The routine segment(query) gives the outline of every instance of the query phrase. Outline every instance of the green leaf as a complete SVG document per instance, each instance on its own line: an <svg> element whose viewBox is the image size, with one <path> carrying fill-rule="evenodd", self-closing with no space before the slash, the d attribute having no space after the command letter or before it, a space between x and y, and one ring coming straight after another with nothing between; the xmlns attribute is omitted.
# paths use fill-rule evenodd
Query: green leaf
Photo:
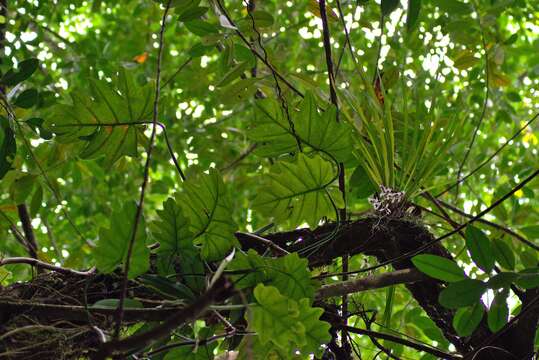
<svg viewBox="0 0 539 360"><path fill-rule="evenodd" d="M0 81L0 83L6 86L14 86L29 78L37 69L39 65L38 59L32 58L23 61L18 64L18 70L11 69L4 75Z"/></svg>
<svg viewBox="0 0 539 360"><path fill-rule="evenodd" d="M90 306L90 308L111 309L115 309L118 307L119 303L119 299L103 299L96 302ZM128 298L124 298L124 308L143 308L143 304L138 300Z"/></svg>
<svg viewBox="0 0 539 360"><path fill-rule="evenodd" d="M180 283L176 283L164 277L157 275L151 274L142 274L138 279L142 284L155 290L155 291L172 300L186 299L192 301L193 301L197 298L190 289L186 286Z"/></svg>
<svg viewBox="0 0 539 360"><path fill-rule="evenodd" d="M473 304L480 299L482 295L488 287L481 281L473 279L466 279L460 281L451 283L440 293L439 298L440 304L448 308L456 308L468 306Z"/></svg>
<svg viewBox="0 0 539 360"><path fill-rule="evenodd" d="M154 238L158 241L160 245L157 251L158 259L157 266L159 273L166 276L175 272L175 266L178 259L183 253L187 257L194 256L197 252L192 243L193 235L190 231L187 218L183 215L182 210L176 203L175 199L169 198L163 204L163 210L158 211L159 221L154 224L153 229Z"/></svg>
<svg viewBox="0 0 539 360"><path fill-rule="evenodd" d="M0 115L0 178L1 180L10 169L16 154L16 144L15 137L14 133L9 124L8 119Z"/></svg>
<svg viewBox="0 0 539 360"><path fill-rule="evenodd" d="M491 289L507 288L508 287L516 280L519 278L519 275L515 273L511 272L499 272L501 273L497 274L489 279L487 283L487 287Z"/></svg>
<svg viewBox="0 0 539 360"><path fill-rule="evenodd" d="M269 280L268 284L276 287L280 293L294 300L297 300L305 298L312 299L314 295L314 288L309 269L307 258L300 258L297 253L292 253L276 259L269 259L266 261L267 267L267 276Z"/></svg>
<svg viewBox="0 0 539 360"><path fill-rule="evenodd" d="M312 299L314 295L314 288L309 269L307 259L301 258L295 253L289 254L283 257L277 258L264 258L251 249L246 253L238 251L235 258L227 268L232 271L245 272L237 275L232 275L235 287L239 289L256 286L257 284L262 283L276 287L280 293L294 300L299 300L303 298L307 298Z"/></svg>
<svg viewBox="0 0 539 360"><path fill-rule="evenodd" d="M43 189L41 185L36 181L35 183L37 187L32 197L30 204L30 213L34 218L42 207L43 195Z"/></svg>
<svg viewBox="0 0 539 360"><path fill-rule="evenodd" d="M363 166L359 165L354 171L351 176L350 181L351 192L357 196L360 199L366 198L374 194L378 190L369 177Z"/></svg>
<svg viewBox="0 0 539 360"><path fill-rule="evenodd" d="M208 7L202 7L196 6L194 7L189 7L179 14L178 20L184 22L186 22L197 19L204 15L209 9Z"/></svg>
<svg viewBox="0 0 539 360"><path fill-rule="evenodd" d="M109 273L115 270L117 266L125 262L127 255L130 240L131 240L137 206L134 202L127 202L124 206L113 211L111 218L110 228L101 228L99 232L99 239L93 253L96 265L98 270L104 273ZM149 250L146 246L146 227L144 217L141 216L133 246L128 277L133 278L146 272L149 268Z"/></svg>
<svg viewBox="0 0 539 360"><path fill-rule="evenodd" d="M238 64L228 72L225 75L216 85L216 87L222 87L229 84L229 83L243 74L243 73L248 67L249 63L247 62L242 62Z"/></svg>
<svg viewBox="0 0 539 360"><path fill-rule="evenodd" d="M520 96L517 92L507 92L506 95L507 99L513 102L518 102L522 101L521 97Z"/></svg>
<svg viewBox="0 0 539 360"><path fill-rule="evenodd" d="M500 239L492 239L492 251L497 262L505 269L514 270L515 266L515 255L513 251L509 245Z"/></svg>
<svg viewBox="0 0 539 360"><path fill-rule="evenodd" d="M214 169L210 169L208 174L201 174L197 177L190 177L183 185L184 191L177 196L177 201L181 206L186 216L189 220L189 229L194 235L194 244L202 246L201 253L202 257L208 261L216 261L225 257L233 247L238 244L235 238L234 233L237 227L232 217L232 204L229 196L227 195L225 186L219 173Z"/></svg>
<svg viewBox="0 0 539 360"><path fill-rule="evenodd" d="M470 306L458 309L453 319L453 326L459 336L464 337L470 336L474 331L480 323L482 319L484 314L484 310L483 306L481 302L477 302L472 306Z"/></svg>
<svg viewBox="0 0 539 360"><path fill-rule="evenodd" d="M477 266L487 273L489 273L493 269L495 261L493 252L490 240L487 237L481 230L469 224L466 229L466 246L470 253L472 259Z"/></svg>
<svg viewBox="0 0 539 360"><path fill-rule="evenodd" d="M386 16L390 15L396 9L400 3L400 1L398 0L381 0L381 10L383 15Z"/></svg>
<svg viewBox="0 0 539 360"><path fill-rule="evenodd" d="M106 163L110 166L123 155L137 156L137 145L141 136L139 132L141 125L136 123L151 119L153 88L149 83L142 87L137 85L132 73L121 69L117 78L115 88L105 81L89 79L89 85L93 94L91 95L80 89L71 92L72 105L60 104L54 106L44 125L46 129L55 133L59 142L74 142L83 141L85 146L81 154L82 158L96 158L104 155Z"/></svg>
<svg viewBox="0 0 539 360"><path fill-rule="evenodd" d="M218 27L214 25L204 21L197 19L185 22L185 25L189 31L190 31L194 34L201 37L213 34L215 34L219 33L219 31Z"/></svg>
<svg viewBox="0 0 539 360"><path fill-rule="evenodd" d="M39 98L39 94L37 90L35 89L29 89L25 90L17 96L16 100L14 101L14 105L18 106L18 107L27 109L32 107L36 104L37 104Z"/></svg>
<svg viewBox="0 0 539 360"><path fill-rule="evenodd" d="M457 69L462 70L466 70L476 65L480 60L479 58L475 57L474 53L468 50L462 50L454 59L454 65Z"/></svg>
<svg viewBox="0 0 539 360"><path fill-rule="evenodd" d="M13 200L17 205L25 203L27 198L29 197L32 192L34 184L36 180L36 175L25 175L16 179L12 184L10 188L10 193Z"/></svg>
<svg viewBox="0 0 539 360"><path fill-rule="evenodd" d="M320 112L313 94L307 93L299 106L299 111L289 110L296 134L301 140L302 144L311 150L329 153L338 160L347 163L354 160L352 153L352 138L353 130L346 122L336 122L336 110L334 106L330 106L324 112ZM254 122L248 133L248 137L260 145L256 152L259 156L272 157L296 151L297 143L285 113L278 101L267 99L255 101L256 110Z"/></svg>
<svg viewBox="0 0 539 360"><path fill-rule="evenodd" d="M412 258L412 263L422 272L436 279L449 282L454 282L462 280L466 278L464 271L453 261L440 256L425 254L421 254Z"/></svg>
<svg viewBox="0 0 539 360"><path fill-rule="evenodd" d="M433 4L437 6L443 11L450 15L466 15L471 13L472 9L470 5L456 0L430 0ZM463 32L467 29L462 29Z"/></svg>
<svg viewBox="0 0 539 360"><path fill-rule="evenodd" d="M297 347L306 354L313 352L319 353L321 344L328 342L331 338L329 331L330 325L319 320L324 310L320 308L311 308L309 299L303 299L298 302L282 296L275 287L260 284L253 290L257 305L248 309L249 326L257 332L260 342L265 345L270 342L285 352L291 356Z"/></svg>
<svg viewBox="0 0 539 360"><path fill-rule="evenodd" d="M532 226L527 226L520 229L520 230L527 238L531 240L535 239L539 239L539 225L530 225Z"/></svg>
<svg viewBox="0 0 539 360"><path fill-rule="evenodd" d="M515 282L518 286L523 288L526 289L530 289L534 288L539 287L539 268L529 268L519 272L519 277Z"/></svg>
<svg viewBox="0 0 539 360"><path fill-rule="evenodd" d="M494 333L500 330L507 323L509 314L509 309L506 300L509 291L503 291L496 294L488 312L488 316L487 321L489 329Z"/></svg>
<svg viewBox="0 0 539 360"><path fill-rule="evenodd" d="M418 19L421 7L421 0L409 0L408 5L407 15L406 26L408 31L409 31L414 28L415 25Z"/></svg>
<svg viewBox="0 0 539 360"><path fill-rule="evenodd" d="M292 227L297 226L305 222L315 227L322 217L335 218L335 210L333 203L338 208L343 207L343 200L338 187L332 184L335 179L336 170L331 162L325 160L319 156L309 157L301 152L294 161L280 161L272 167L270 173L264 175L263 185L253 203L253 207L268 217L273 217L277 223L287 221Z"/></svg>

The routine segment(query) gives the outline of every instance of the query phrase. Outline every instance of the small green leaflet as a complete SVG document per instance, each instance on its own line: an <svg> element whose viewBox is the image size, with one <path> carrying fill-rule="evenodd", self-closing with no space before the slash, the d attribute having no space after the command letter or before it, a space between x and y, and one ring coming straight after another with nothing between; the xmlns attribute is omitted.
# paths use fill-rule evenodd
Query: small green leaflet
<svg viewBox="0 0 539 360"><path fill-rule="evenodd" d="M199 176L189 177L187 181L183 183L183 192L177 195L177 201L182 208L184 213L189 220L189 231L194 234L194 244L202 246L201 253L202 257L208 261L215 261L220 260L226 256L232 248L238 244L234 234L237 228L236 224L232 218L232 205L221 176L216 169L210 169L208 174L200 174Z"/></svg>
<svg viewBox="0 0 539 360"><path fill-rule="evenodd" d="M508 291L504 290L496 294L488 312L488 316L487 321L489 328L492 332L496 332L502 328L507 323L509 314L509 309L506 300L508 295Z"/></svg>
<svg viewBox="0 0 539 360"><path fill-rule="evenodd" d="M421 7L421 0L409 0L408 2L408 6L406 24L407 30L409 31L413 29L418 19Z"/></svg>
<svg viewBox="0 0 539 360"><path fill-rule="evenodd" d="M173 347L171 351L167 352L163 360L206 360L213 359L214 357L213 353L219 342L213 342L205 343L202 341L214 335L212 329L208 327L204 327L198 331L196 339L202 343L191 346L185 346ZM177 342L176 340L171 342Z"/></svg>
<svg viewBox="0 0 539 360"><path fill-rule="evenodd" d="M119 73L113 87L107 82L93 79L89 80L90 93L82 89L72 90L71 95L72 104L56 104L52 109L44 124L45 128L55 133L59 142L68 142L83 141L87 144L79 156L85 158L95 158L105 155L107 165L111 165L123 155L137 156L137 145L140 140L140 122L149 122L151 118L151 112L153 97L153 85L138 86L132 73L122 68Z"/></svg>
<svg viewBox="0 0 539 360"><path fill-rule="evenodd" d="M15 100L14 105L18 106L19 107L27 109L32 107L38 102L39 96L38 91L35 89L27 89L20 93Z"/></svg>
<svg viewBox="0 0 539 360"><path fill-rule="evenodd" d="M470 336L480 323L484 315L484 311L483 304L478 301L474 305L458 309L453 319L453 326L459 336L464 337Z"/></svg>
<svg viewBox="0 0 539 360"><path fill-rule="evenodd" d="M453 261L440 256L425 254L421 254L412 258L412 263L422 272L436 279L449 282L454 282L462 280L466 278L464 271Z"/></svg>
<svg viewBox="0 0 539 360"><path fill-rule="evenodd" d="M109 309L115 309L118 307L119 303L119 299L104 299L98 301L92 305L91 306L90 308ZM143 304L139 301L134 299L127 298L125 299L124 300L124 308L143 308Z"/></svg>
<svg viewBox="0 0 539 360"><path fill-rule="evenodd" d="M270 173L263 175L263 185L253 203L253 207L266 216L274 217L276 223L288 222L292 228L306 222L312 226L316 226L322 217L335 218L336 214L335 207L340 208L344 206L342 196L337 186L331 184L335 179L336 170L332 163L317 155L310 157L300 152L294 161L280 161L272 167Z"/></svg>
<svg viewBox="0 0 539 360"><path fill-rule="evenodd" d="M330 154L339 161L350 163L354 161L352 142L353 130L346 122L336 122L336 110L334 106L330 106L323 112L319 111L314 95L307 93L299 106L299 111L289 110L295 133L301 140L302 144L307 147L306 151L312 151L325 152ZM297 144L296 139L290 128L288 120L279 102L268 99L255 101L255 118L247 134L250 139L260 144L256 151L258 155L268 157L277 156L297 150Z"/></svg>
<svg viewBox="0 0 539 360"><path fill-rule="evenodd" d="M539 287L539 268L529 268L531 269L526 269L520 272L519 274L519 278L515 281L517 285L525 289L533 289L531 288Z"/></svg>
<svg viewBox="0 0 539 360"><path fill-rule="evenodd" d="M468 306L473 304L481 298L482 294L486 291L487 287L486 284L478 280L472 279L467 279L451 283L440 293L439 298L440 304L448 308L456 308Z"/></svg>
<svg viewBox="0 0 539 360"><path fill-rule="evenodd" d="M285 297L274 287L258 284L253 293L258 304L248 309L248 317L249 327L256 331L262 345L270 342L276 347L290 355L298 348L305 355L311 353L319 354L322 349L318 346L328 342L331 338L329 332L330 324L319 320L323 312L322 308L311 308L309 299L303 299L298 302Z"/></svg>
<svg viewBox="0 0 539 360"><path fill-rule="evenodd" d="M466 229L466 245L470 253L472 259L477 266L487 273L489 273L493 269L495 260L492 248L490 241L484 233L479 229L469 224Z"/></svg>
<svg viewBox="0 0 539 360"><path fill-rule="evenodd" d="M253 287L260 283L276 287L280 293L294 300L299 300L303 298L307 298L312 299L314 295L314 288L309 269L307 259L301 258L295 253L289 254L283 257L275 258L264 258L251 249L246 253L238 251L235 258L227 268L232 271L245 271L246 273L233 276L235 288L242 289L248 287Z"/></svg>
<svg viewBox="0 0 539 360"><path fill-rule="evenodd" d="M98 270L104 273L109 273L115 270L117 266L125 262L126 257L130 240L132 236L133 224L135 218L136 206L135 202L128 202L120 209L114 210L111 216L111 224L110 228L101 228L99 232L99 239L93 253L96 265ZM143 215L139 222L130 262L130 267L128 275L131 279L146 272L149 268L149 250L146 246L146 227Z"/></svg>

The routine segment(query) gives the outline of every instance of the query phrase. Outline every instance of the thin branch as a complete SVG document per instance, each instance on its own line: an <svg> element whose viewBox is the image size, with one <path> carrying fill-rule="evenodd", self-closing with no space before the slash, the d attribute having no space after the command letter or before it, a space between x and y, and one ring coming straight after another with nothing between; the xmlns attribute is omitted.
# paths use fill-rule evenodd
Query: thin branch
<svg viewBox="0 0 539 360"><path fill-rule="evenodd" d="M483 219L479 219L476 221L499 230L511 236L517 240L525 244L538 251L539 251L539 246L533 243L511 229L505 226ZM472 214L469 214L454 206L450 204L440 200L438 200L442 206L460 215L470 219L474 217Z"/></svg>
<svg viewBox="0 0 539 360"><path fill-rule="evenodd" d="M258 144L251 144L246 150L241 153L239 157L227 165L221 168L220 171L222 172L226 172L234 168L235 167L248 156L256 149L257 145Z"/></svg>
<svg viewBox="0 0 539 360"><path fill-rule="evenodd" d="M13 257L7 258L0 259L0 267L5 265L20 264L27 264L37 268L45 269L53 271L64 274L72 275L89 276L93 275L95 273L95 269L93 268L87 271L79 271L67 268L57 266L41 261L36 258L18 257Z"/></svg>
<svg viewBox="0 0 539 360"><path fill-rule="evenodd" d="M317 299L322 299L370 290L382 288L393 285L411 283L427 279L428 277L416 269L404 269L401 270L363 277L363 278L345 281L321 286L316 295Z"/></svg>
<svg viewBox="0 0 539 360"><path fill-rule="evenodd" d="M238 28L228 14L226 10L222 4L220 0L216 0L218 6L220 10L227 19L230 24L236 28L235 31L236 33L244 43L250 49L252 53L264 63L273 73L295 93L299 96L303 98L304 96L300 91L285 78L270 64L268 60L263 57L253 46Z"/></svg>
<svg viewBox="0 0 539 360"><path fill-rule="evenodd" d="M435 348L421 344L420 344L404 339L391 335L370 330L362 329L349 326L341 326L337 325L337 328L343 329L344 328L349 332L361 335L366 335L372 337L389 341L408 347L421 351L428 353L442 359L461 359L461 357L447 353Z"/></svg>
<svg viewBox="0 0 539 360"><path fill-rule="evenodd" d="M459 179L453 184L438 194L435 195L435 197L439 197L465 181L493 159L496 156L508 145L517 137L534 121L539 117L539 113L537 113L529 120L514 134L507 140L498 149L479 165L469 173L465 176Z"/></svg>
<svg viewBox="0 0 539 360"><path fill-rule="evenodd" d="M114 334L115 340L119 337L123 316L124 301L126 296L128 279L128 275L130 267L130 262L138 228L142 214L146 188L149 181L149 172L152 154L156 135L160 90L160 84L161 66L164 41L164 33L166 25L166 20L172 0L168 0L162 18L159 36L159 46L157 60L156 76L155 95L153 107L152 124L153 122L152 130L147 150L147 157L144 169L143 180L141 186L139 202L137 207L126 258L124 267L124 271L115 329Z"/></svg>
<svg viewBox="0 0 539 360"><path fill-rule="evenodd" d="M476 137L479 130L485 117L488 103L489 95L489 69L488 54L484 31L481 24L481 17L476 10L479 26L481 30L481 35L484 53L485 67L485 98L480 116L480 117L474 130L472 138L467 148L465 155L460 164L458 170L457 175L457 179L461 177L462 170L468 158L473 146L475 142ZM458 188L459 182L457 182L456 189L456 193L458 196Z"/></svg>
<svg viewBox="0 0 539 360"><path fill-rule="evenodd" d="M175 73L162 84L164 85L161 85L161 89L162 89L172 81L173 81L178 74L188 65L190 64L193 59L194 58L190 57L183 63L182 63Z"/></svg>
<svg viewBox="0 0 539 360"><path fill-rule="evenodd" d="M260 236L256 234L250 233L237 232L235 236L240 236L249 240L253 240L258 242L264 245L265 246L275 250L282 255L286 255L290 254L288 251L282 248L273 242Z"/></svg>

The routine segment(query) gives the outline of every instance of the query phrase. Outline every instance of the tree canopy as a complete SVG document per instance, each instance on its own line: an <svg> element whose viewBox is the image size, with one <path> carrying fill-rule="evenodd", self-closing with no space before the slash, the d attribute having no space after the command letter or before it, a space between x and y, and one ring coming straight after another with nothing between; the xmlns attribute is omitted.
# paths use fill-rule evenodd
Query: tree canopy
<svg viewBox="0 0 539 360"><path fill-rule="evenodd" d="M220 0L74 0L70 1L0 0L0 317L0 359L109 359L532 359L539 344L536 333L539 316L539 68L539 2L532 0L375 0L236 1Z"/></svg>

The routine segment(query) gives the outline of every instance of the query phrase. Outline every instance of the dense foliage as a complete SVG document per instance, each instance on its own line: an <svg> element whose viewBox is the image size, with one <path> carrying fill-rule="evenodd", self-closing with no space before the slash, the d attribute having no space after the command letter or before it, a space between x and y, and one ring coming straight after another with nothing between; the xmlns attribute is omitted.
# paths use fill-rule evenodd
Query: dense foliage
<svg viewBox="0 0 539 360"><path fill-rule="evenodd" d="M3 53L0 66L0 359L146 358L151 359L346 359L351 358L432 359L531 359L538 345L535 335L539 318L539 125L539 3L533 0L341 0L269 1L177 0L0 1L0 38Z"/></svg>

